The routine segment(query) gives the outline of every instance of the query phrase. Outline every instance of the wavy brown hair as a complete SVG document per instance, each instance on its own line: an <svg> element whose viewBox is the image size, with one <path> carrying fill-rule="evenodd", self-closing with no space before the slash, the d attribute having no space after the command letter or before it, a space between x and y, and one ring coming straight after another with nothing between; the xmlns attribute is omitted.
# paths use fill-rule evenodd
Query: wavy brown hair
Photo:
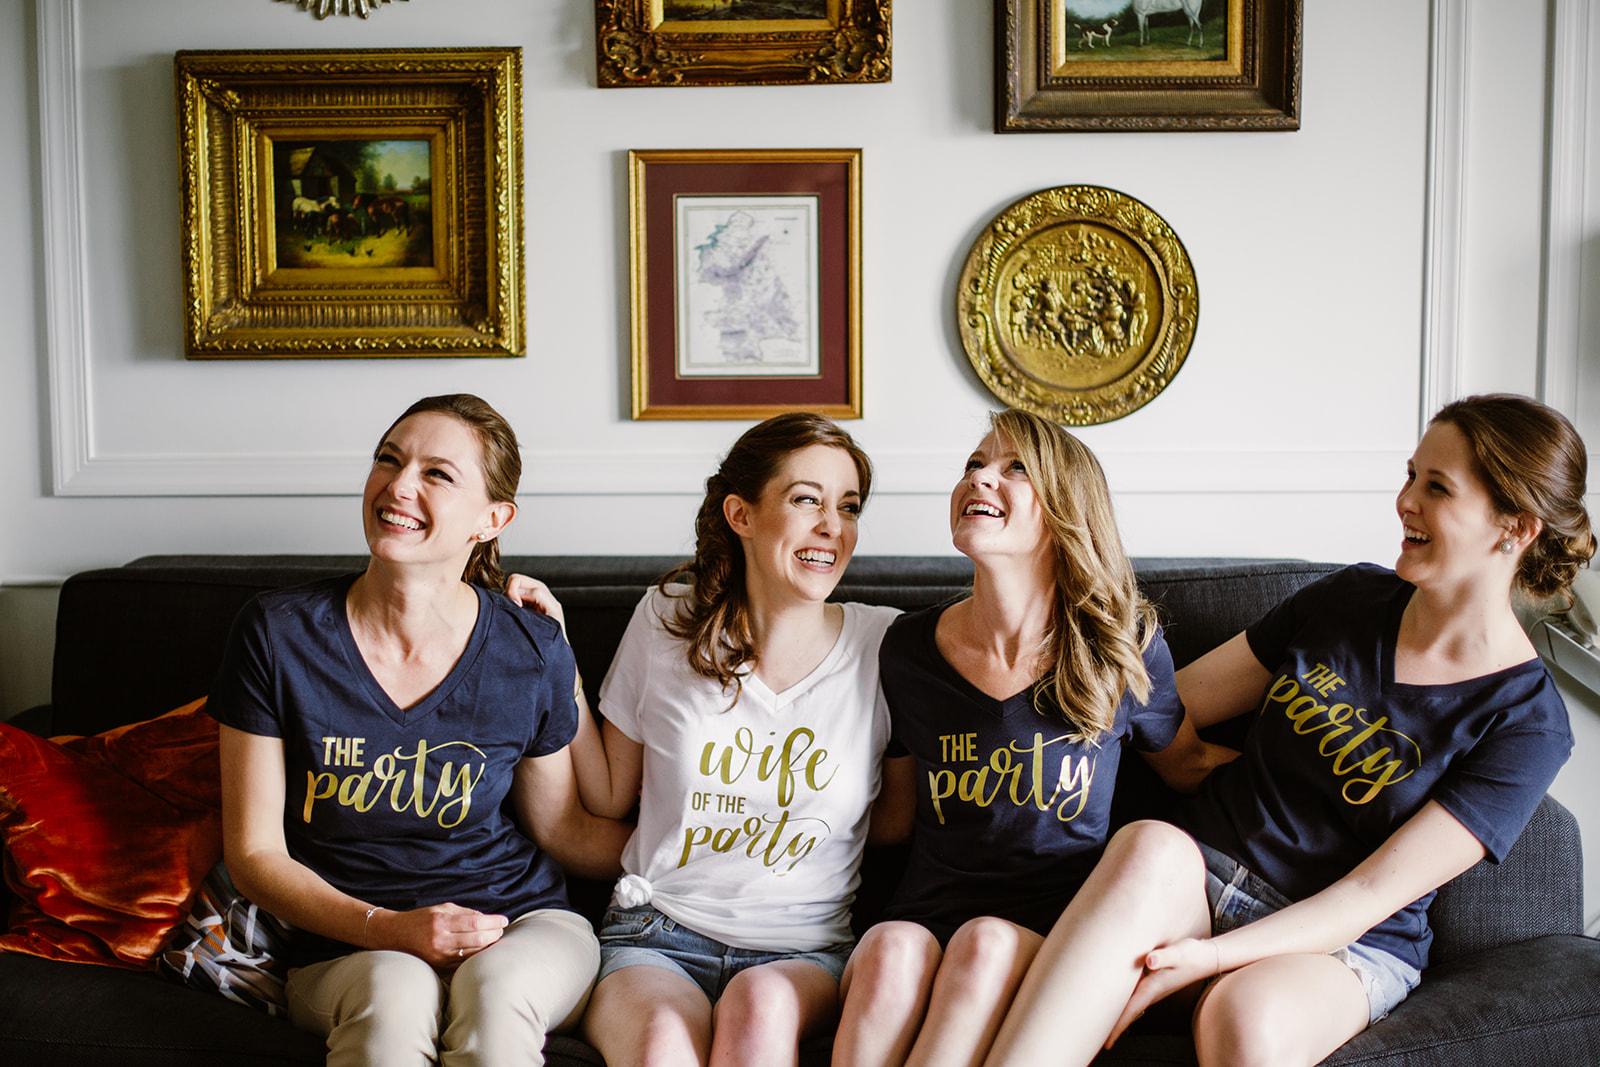
<svg viewBox="0 0 1600 1067"><path fill-rule="evenodd" d="M473 430L480 443L480 459L488 499L492 502L514 502L520 480L521 466L520 449L514 432L508 422L487 402L472 394L449 394L423 398L406 409L379 438L379 450L398 424L413 415L435 413L451 416ZM500 545L498 537L475 544L461 580L494 591L504 590L506 578L500 567Z"/></svg>
<svg viewBox="0 0 1600 1067"><path fill-rule="evenodd" d="M1116 525L1109 489L1102 468L1090 449L1060 426L1032 413L1010 409L991 415L992 430L1009 441L1024 467L1041 508L1047 533L1054 547L1056 593L1041 655L1046 668L1034 686L1035 707L1052 700L1077 734L1092 743L1111 730L1125 693L1132 693L1141 704L1149 700L1150 680L1142 655L1156 634L1156 612L1140 592Z"/></svg>
<svg viewBox="0 0 1600 1067"><path fill-rule="evenodd" d="M687 582L693 587L687 596L678 597L678 612L662 621L670 634L684 642L687 661L693 671L739 694L739 669L759 659L751 628L746 581L746 563L742 542L724 517L724 501L731 495L753 503L759 500L791 454L815 444L836 448L848 453L857 470L861 505L866 505L873 472L869 458L846 431L820 414L801 412L778 415L763 421L741 435L706 483L706 491L696 519L696 546L693 558L668 572L657 585L668 596L668 585Z"/></svg>
<svg viewBox="0 0 1600 1067"><path fill-rule="evenodd" d="M1429 424L1447 423L1462 431L1476 460L1477 471L1497 512L1503 516L1531 515L1542 521L1542 530L1524 552L1516 572L1515 585L1526 594L1538 599L1557 598L1566 608L1571 606L1570 587L1579 569L1586 567L1597 549L1585 505L1587 461L1586 446L1569 421L1552 407L1516 393L1467 396L1444 406Z"/></svg>

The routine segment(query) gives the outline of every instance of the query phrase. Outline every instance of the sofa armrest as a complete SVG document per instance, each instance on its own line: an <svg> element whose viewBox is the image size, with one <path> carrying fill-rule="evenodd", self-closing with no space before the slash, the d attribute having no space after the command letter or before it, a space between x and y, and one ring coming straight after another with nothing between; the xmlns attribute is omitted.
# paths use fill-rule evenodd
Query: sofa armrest
<svg viewBox="0 0 1600 1067"><path fill-rule="evenodd" d="M53 705L45 704L28 708L4 721L9 724L36 736L52 736Z"/></svg>
<svg viewBox="0 0 1600 1067"><path fill-rule="evenodd" d="M1429 908L1429 921L1435 935L1429 962L1436 965L1489 949L1550 934L1577 934L1583 932L1582 848L1576 818L1554 798L1545 796L1523 832L1500 864L1482 861L1441 888Z"/></svg>
<svg viewBox="0 0 1600 1067"><path fill-rule="evenodd" d="M1323 1067L1460 1067L1470 1064L1504 1067L1600 1063L1600 942L1580 935L1553 935L1475 953L1425 970L1421 984L1402 1005L1323 1061Z"/></svg>

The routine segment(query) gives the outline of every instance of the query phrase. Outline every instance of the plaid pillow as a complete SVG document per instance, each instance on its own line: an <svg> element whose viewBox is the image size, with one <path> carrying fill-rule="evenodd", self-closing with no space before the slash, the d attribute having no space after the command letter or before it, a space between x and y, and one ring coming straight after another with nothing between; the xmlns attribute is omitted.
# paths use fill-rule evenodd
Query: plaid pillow
<svg viewBox="0 0 1600 1067"><path fill-rule="evenodd" d="M220 862L205 876L188 919L177 927L158 960L160 970L194 988L221 993L225 997L275 1016L286 1013L284 986L288 942L292 928L242 896L232 882L224 864Z"/></svg>

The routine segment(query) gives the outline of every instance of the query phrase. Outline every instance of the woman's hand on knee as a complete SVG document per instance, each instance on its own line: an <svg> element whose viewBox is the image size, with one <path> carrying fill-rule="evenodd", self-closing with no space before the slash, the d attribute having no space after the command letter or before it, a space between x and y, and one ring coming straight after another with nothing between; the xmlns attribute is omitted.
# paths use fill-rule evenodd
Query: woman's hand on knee
<svg viewBox="0 0 1600 1067"><path fill-rule="evenodd" d="M1107 1039L1106 1047L1110 1047L1132 1023L1138 1019L1154 1003L1184 988L1218 974L1220 969L1220 958L1217 946L1212 939L1185 938L1152 951L1146 955L1143 972L1129 1001Z"/></svg>
<svg viewBox="0 0 1600 1067"><path fill-rule="evenodd" d="M404 912L382 910L375 913L370 921L369 948L405 951L442 970L451 970L501 938L508 924L505 916L487 914L450 903L444 903Z"/></svg>
<svg viewBox="0 0 1600 1067"><path fill-rule="evenodd" d="M563 608L546 584L532 577L514 573L507 580L506 595L511 599L552 618L560 624L564 638L566 634L566 627Z"/></svg>

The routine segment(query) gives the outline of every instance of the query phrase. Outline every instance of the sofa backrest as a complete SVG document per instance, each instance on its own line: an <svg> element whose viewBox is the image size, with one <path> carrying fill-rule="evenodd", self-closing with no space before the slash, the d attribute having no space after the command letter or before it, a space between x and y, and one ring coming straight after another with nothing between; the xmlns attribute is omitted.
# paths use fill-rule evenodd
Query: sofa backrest
<svg viewBox="0 0 1600 1067"><path fill-rule="evenodd" d="M208 692L235 614L256 593L357 570L365 564L360 556L220 556L146 556L124 566L83 572L64 582L59 601L49 732L88 734L158 715ZM1175 660L1180 666L1236 633L1268 607L1333 566L1296 561L1136 559L1134 563L1147 594L1159 607ZM659 556L608 557L520 556L505 558L506 568L537 576L550 585L566 611L570 637L591 698L595 694L634 607L647 588L679 559ZM959 596L971 583L971 563L963 557L884 557L857 557L834 598L913 609Z"/></svg>

